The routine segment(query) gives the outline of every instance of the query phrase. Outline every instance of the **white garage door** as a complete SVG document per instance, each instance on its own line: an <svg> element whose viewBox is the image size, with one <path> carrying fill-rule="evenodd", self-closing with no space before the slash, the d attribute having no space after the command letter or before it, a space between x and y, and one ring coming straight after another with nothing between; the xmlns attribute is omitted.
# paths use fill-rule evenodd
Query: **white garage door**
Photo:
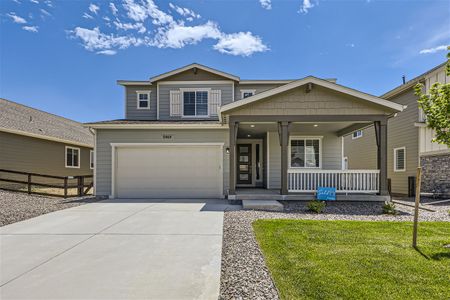
<svg viewBox="0 0 450 300"><path fill-rule="evenodd" d="M215 198L222 197L222 148L216 145L175 145L156 145L137 147L117 147L116 152L116 196L120 198Z"/></svg>

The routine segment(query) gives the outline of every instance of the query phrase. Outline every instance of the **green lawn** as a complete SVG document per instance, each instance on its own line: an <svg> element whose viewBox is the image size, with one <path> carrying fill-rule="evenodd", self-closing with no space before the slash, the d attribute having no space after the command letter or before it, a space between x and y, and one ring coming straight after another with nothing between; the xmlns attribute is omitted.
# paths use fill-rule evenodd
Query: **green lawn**
<svg viewBox="0 0 450 300"><path fill-rule="evenodd" d="M256 220L253 225L258 242L282 299L450 299L450 249L442 247L450 242L450 223L440 222L419 223L419 252L411 248L412 223L406 222L320 221L298 220Z"/></svg>

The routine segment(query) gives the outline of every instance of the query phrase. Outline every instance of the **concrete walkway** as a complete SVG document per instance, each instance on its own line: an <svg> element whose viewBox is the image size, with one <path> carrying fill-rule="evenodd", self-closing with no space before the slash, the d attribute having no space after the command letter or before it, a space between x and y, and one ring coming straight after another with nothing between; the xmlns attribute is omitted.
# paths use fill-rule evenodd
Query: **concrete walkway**
<svg viewBox="0 0 450 300"><path fill-rule="evenodd" d="M222 200L199 201L185 200L109 200L89 204L48 214L0 228L0 299L194 299L217 299L219 292L221 261L223 210L236 209Z"/></svg>

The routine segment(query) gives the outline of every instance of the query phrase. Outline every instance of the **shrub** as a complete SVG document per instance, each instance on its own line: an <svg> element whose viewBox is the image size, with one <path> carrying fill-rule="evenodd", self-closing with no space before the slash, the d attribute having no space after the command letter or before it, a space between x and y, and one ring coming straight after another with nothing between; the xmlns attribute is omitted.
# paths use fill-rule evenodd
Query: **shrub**
<svg viewBox="0 0 450 300"><path fill-rule="evenodd" d="M326 205L325 201L313 200L309 202L307 206L309 211L311 211L317 213L321 213L324 209Z"/></svg>
<svg viewBox="0 0 450 300"><path fill-rule="evenodd" d="M383 214L397 215L397 211L395 209L395 204L393 202L387 201L386 201L383 206L382 208Z"/></svg>

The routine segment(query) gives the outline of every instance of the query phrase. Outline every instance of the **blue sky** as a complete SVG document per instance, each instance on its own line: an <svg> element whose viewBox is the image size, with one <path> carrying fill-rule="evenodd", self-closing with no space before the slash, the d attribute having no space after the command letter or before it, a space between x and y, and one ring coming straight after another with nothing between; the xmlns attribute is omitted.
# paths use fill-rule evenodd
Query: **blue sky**
<svg viewBox="0 0 450 300"><path fill-rule="evenodd" d="M243 79L282 79L301 78L308 75L337 78L340 83L378 96L401 83L401 76L405 74L410 79L445 61L445 46L450 44L450 1L359 1L289 0L204 1L100 0L85 1L27 0L0 0L0 96L21 103L83 122L123 118L123 89L115 84L117 79L142 80L193 62L201 63L239 76Z"/></svg>

